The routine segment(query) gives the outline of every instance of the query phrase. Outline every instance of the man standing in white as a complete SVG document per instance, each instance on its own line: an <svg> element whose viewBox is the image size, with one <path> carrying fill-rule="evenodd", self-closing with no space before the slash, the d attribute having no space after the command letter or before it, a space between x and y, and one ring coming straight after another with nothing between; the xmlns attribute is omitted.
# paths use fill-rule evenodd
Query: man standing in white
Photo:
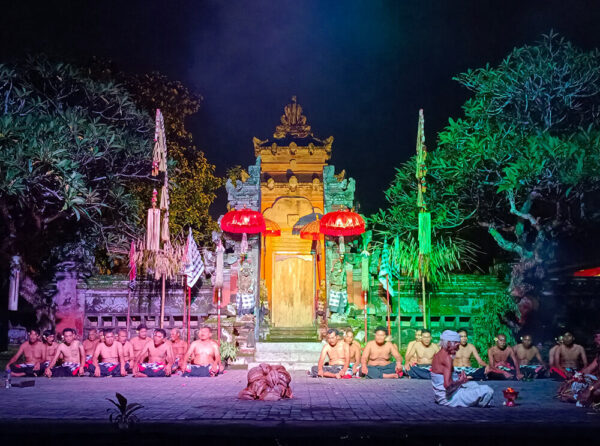
<svg viewBox="0 0 600 446"><path fill-rule="evenodd" d="M460 342L460 335L456 332L449 330L445 330L441 336L441 350L433 356L431 371L431 379L434 392L434 399L437 404L453 407L486 407L490 406L493 398L493 389L486 385L481 385L470 381L463 371L459 376L454 372L453 365L453 358L459 348Z"/></svg>

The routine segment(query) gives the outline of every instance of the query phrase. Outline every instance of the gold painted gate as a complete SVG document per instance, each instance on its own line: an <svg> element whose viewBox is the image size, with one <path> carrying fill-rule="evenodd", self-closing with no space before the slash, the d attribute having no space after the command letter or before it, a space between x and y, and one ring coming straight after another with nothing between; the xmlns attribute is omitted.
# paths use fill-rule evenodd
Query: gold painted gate
<svg viewBox="0 0 600 446"><path fill-rule="evenodd" d="M314 293L314 259L312 255L290 254L275 254L273 266L272 324L276 327L312 327L313 319Z"/></svg>

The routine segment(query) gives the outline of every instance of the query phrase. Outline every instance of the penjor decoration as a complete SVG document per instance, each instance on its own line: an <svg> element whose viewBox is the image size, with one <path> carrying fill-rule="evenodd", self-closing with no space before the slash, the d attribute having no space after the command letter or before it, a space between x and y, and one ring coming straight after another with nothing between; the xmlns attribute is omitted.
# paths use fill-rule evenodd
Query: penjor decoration
<svg viewBox="0 0 600 446"><path fill-rule="evenodd" d="M427 165L426 164L427 150L425 145L424 122L424 116L423 109L419 109L419 115L418 128L416 150L417 154L416 161L416 175L418 190L417 196L418 220L419 263L419 273L421 282L422 294L422 307L424 328L428 328L427 308L426 297L426 285L425 280L429 265L429 256L431 252L431 215L427 210L426 200L425 202Z"/></svg>

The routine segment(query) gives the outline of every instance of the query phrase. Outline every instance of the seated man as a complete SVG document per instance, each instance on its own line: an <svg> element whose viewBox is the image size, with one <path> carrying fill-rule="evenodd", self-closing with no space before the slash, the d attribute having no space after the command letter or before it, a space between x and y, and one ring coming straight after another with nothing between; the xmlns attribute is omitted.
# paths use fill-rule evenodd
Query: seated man
<svg viewBox="0 0 600 446"><path fill-rule="evenodd" d="M556 338L555 339L556 343L549 351L549 368L552 369L552 368L558 366L555 363L556 352L560 345L562 345L563 341L563 335L561 335Z"/></svg>
<svg viewBox="0 0 600 446"><path fill-rule="evenodd" d="M558 391L558 398L564 402L576 402L577 406L582 407L589 407L600 403L600 328L594 332L594 342L598 352L592 362L579 373L575 373L573 377L562 383Z"/></svg>
<svg viewBox="0 0 600 446"><path fill-rule="evenodd" d="M14 377L19 377L25 376L30 377L39 376L43 372L41 369L45 359L46 348L39 338L39 329L30 329L28 335L28 340L22 343L15 355L10 359L6 366L6 371L10 371ZM22 355L24 358L24 363L16 363Z"/></svg>
<svg viewBox="0 0 600 446"><path fill-rule="evenodd" d="M139 355L135 359L135 363L133 369L134 376L143 378L148 377L170 377L174 359L171 344L167 342L165 330L159 328L154 330L153 340L146 343ZM142 362L147 357L149 362Z"/></svg>
<svg viewBox="0 0 600 446"><path fill-rule="evenodd" d="M348 370L350 359L350 349L347 343L339 339L337 330L333 329L328 329L326 339L327 343L323 345L317 366L313 366L310 373L313 378L320 377L334 378L339 379L345 376ZM328 358L328 365L324 364Z"/></svg>
<svg viewBox="0 0 600 446"><path fill-rule="evenodd" d="M547 367L542 358L538 348L533 345L532 336L528 334L521 337L521 342L514 347L514 351L519 363L521 372L525 379L545 378L546 376Z"/></svg>
<svg viewBox="0 0 600 446"><path fill-rule="evenodd" d="M44 373L50 362L54 357L58 348L58 343L54 341L56 341L56 337L54 332L50 330L45 330L42 336L42 338L45 348L45 354L44 361L41 366L40 371L40 375Z"/></svg>
<svg viewBox="0 0 600 446"><path fill-rule="evenodd" d="M469 379L463 371L458 375L454 372L453 365L453 357L458 350L460 343L460 338L459 334L453 331L447 330L441 334L441 350L435 354L432 362L431 373L431 380L434 393L434 399L437 404L453 407L487 407L491 405L493 397L493 389L486 385L481 385L473 382L469 382Z"/></svg>
<svg viewBox="0 0 600 446"><path fill-rule="evenodd" d="M180 368L183 372L182 376L187 377L209 377L218 375L221 370L221 358L218 344L212 340L212 331L210 327L205 326L197 331L197 339L191 343L187 352L182 356ZM188 364L190 357L192 357L192 363Z"/></svg>
<svg viewBox="0 0 600 446"><path fill-rule="evenodd" d="M98 334L98 329L93 328L88 331L88 336L82 343L85 353L85 357L86 359L84 368L85 367L87 370L92 363L92 358L94 353L97 346L100 342L100 338Z"/></svg>
<svg viewBox="0 0 600 446"><path fill-rule="evenodd" d="M127 339L128 335L127 330L123 329L120 329L117 334L117 342L121 344L122 347L123 357L125 364L125 369L129 374L132 370L132 365L134 358L133 348L131 342Z"/></svg>
<svg viewBox="0 0 600 446"><path fill-rule="evenodd" d="M188 349L188 343L181 338L181 331L177 328L171 329L169 342L170 342L173 350L174 358L174 363L172 371L178 370L181 359L185 354Z"/></svg>
<svg viewBox="0 0 600 446"><path fill-rule="evenodd" d="M407 346L406 353L411 352L411 358L407 354L404 359L406 364L407 364L411 367L417 363L417 359L414 353L414 345L421 341L422 331L423 329L419 328L415 330L414 337L415 339L409 342Z"/></svg>
<svg viewBox="0 0 600 446"><path fill-rule="evenodd" d="M475 346L468 342L468 334L466 329L463 328L458 331L460 338L460 342L458 350L455 355L453 361L453 365L455 372L459 373L463 372L470 378L474 380L483 380L486 378L485 371L486 373L487 364L481 359ZM479 368L475 368L471 366L471 358L474 358L479 365Z"/></svg>
<svg viewBox="0 0 600 446"><path fill-rule="evenodd" d="M430 331L423 328L420 342L415 342L411 350L407 350L406 356L412 358L413 354L416 359L416 364L412 366L409 364L405 364L405 369L409 377L415 379L430 379L430 370L433 357L439 350L439 346L432 343L432 336Z"/></svg>
<svg viewBox="0 0 600 446"><path fill-rule="evenodd" d="M71 328L65 328L62 333L64 342L59 345L54 357L50 362L45 371L45 375L49 377L58 377L83 376L84 372L85 356L85 352L81 342L75 339L75 330ZM63 360L62 365L55 367L55 365L61 356Z"/></svg>
<svg viewBox="0 0 600 446"><path fill-rule="evenodd" d="M137 328L137 336L131 338L130 342L132 346L133 350L133 354L134 358L137 358L141 352L148 343L152 342L150 338L147 337L147 333L148 331L146 325L140 324ZM144 361L148 358L141 358L141 361Z"/></svg>
<svg viewBox="0 0 600 446"><path fill-rule="evenodd" d="M390 342L386 342L387 330L383 327L377 327L375 330L375 340L367 342L361 358L361 371L367 378L374 379L399 379L402 375L402 358L396 346ZM389 361L392 356L396 362Z"/></svg>
<svg viewBox="0 0 600 446"><path fill-rule="evenodd" d="M91 364L88 369L91 374L96 377L117 376L126 376L126 372L122 346L120 342L115 342L115 336L113 330L103 330L104 342L98 344L94 353Z"/></svg>
<svg viewBox="0 0 600 446"><path fill-rule="evenodd" d="M359 342L354 340L354 332L350 328L345 331L344 336L344 342L348 343L350 354L350 364L349 362L350 374L357 377L360 371L361 351L361 346Z"/></svg>
<svg viewBox="0 0 600 446"><path fill-rule="evenodd" d="M587 367L588 363L585 351L582 346L574 343L575 337L571 332L568 331L563 334L563 344L558 347L554 353L554 365L550 371L550 376L554 379L562 381L571 378L579 369Z"/></svg>
<svg viewBox="0 0 600 446"><path fill-rule="evenodd" d="M489 364L487 372L487 378L492 380L521 379L524 377L520 371L519 363L513 350L507 343L506 336L503 334L497 334L496 339L496 345L495 345L488 349L488 356Z"/></svg>

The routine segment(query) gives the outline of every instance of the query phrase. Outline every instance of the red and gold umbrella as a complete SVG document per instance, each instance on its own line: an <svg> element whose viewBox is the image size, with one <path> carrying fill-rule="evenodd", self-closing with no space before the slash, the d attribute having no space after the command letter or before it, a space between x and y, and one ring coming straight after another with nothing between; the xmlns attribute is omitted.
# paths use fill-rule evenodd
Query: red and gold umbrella
<svg viewBox="0 0 600 446"><path fill-rule="evenodd" d="M220 226L223 231L232 233L251 234L263 233L266 229L265 220L263 216L260 212L244 208L240 210L232 210L226 213L221 220Z"/></svg>
<svg viewBox="0 0 600 446"><path fill-rule="evenodd" d="M264 235L267 236L280 236L281 234L281 229L279 225L275 222L271 220L265 218L264 220L265 224L265 228Z"/></svg>
<svg viewBox="0 0 600 446"><path fill-rule="evenodd" d="M342 210L330 212L324 215L320 223L320 232L326 235L339 237L339 247L340 255L344 255L344 237L347 236L359 235L365 232L365 223L362 217L353 211L347 210Z"/></svg>

